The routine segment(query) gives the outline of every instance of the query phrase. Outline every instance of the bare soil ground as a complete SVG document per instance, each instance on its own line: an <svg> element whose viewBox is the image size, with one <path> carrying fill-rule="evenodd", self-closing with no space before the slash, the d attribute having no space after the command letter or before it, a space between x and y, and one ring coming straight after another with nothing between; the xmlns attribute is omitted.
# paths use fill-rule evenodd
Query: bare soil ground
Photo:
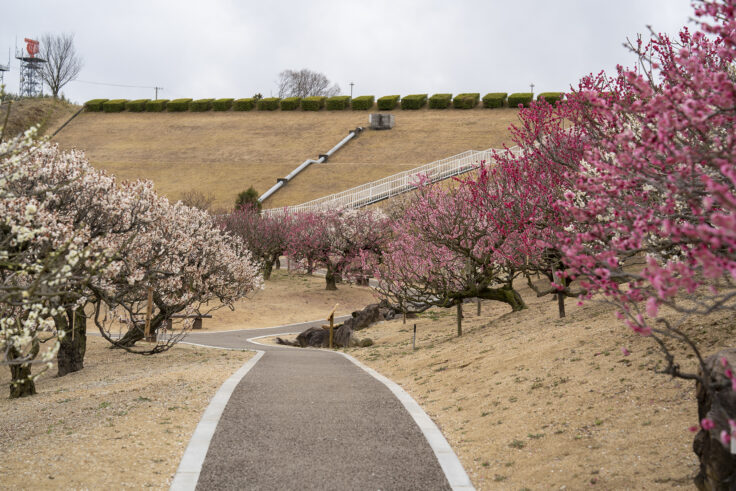
<svg viewBox="0 0 736 491"><path fill-rule="evenodd" d="M357 126L368 126L368 111L316 112L253 111L249 112L164 113L82 113L55 138L63 148L77 148L85 151L93 165L110 171L124 179L148 178L154 181L159 192L175 201L185 192L194 188L216 195L215 207L231 207L238 193L253 185L261 194L305 160L326 152ZM439 110L395 111L396 127L389 131L366 131L340 151L326 164L312 165L265 203L266 208L296 204L349 188L471 149L482 150L510 143L508 126L517 121L517 109L477 110Z"/></svg>
<svg viewBox="0 0 736 491"><path fill-rule="evenodd" d="M288 272L284 270L273 271L271 279L265 282L264 289L255 292L247 299L237 302L234 311L225 308L214 311L212 319L204 319L202 330L197 332L220 331L262 328L311 321L325 318L335 305L339 304L336 315L346 315L376 301L370 288L338 283L338 291L326 291L324 277Z"/></svg>
<svg viewBox="0 0 736 491"><path fill-rule="evenodd" d="M167 489L192 434L212 396L224 381L252 356L252 352L227 351L180 345L163 354L145 357L107 348L108 343L98 337L89 336L84 370L61 378L55 377L55 367L41 375L37 382L38 395L17 400L0 397L0 489L105 489L144 488ZM7 391L10 370L0 366L0 385Z"/></svg>
<svg viewBox="0 0 736 491"><path fill-rule="evenodd" d="M476 303L465 304L464 336L456 337L455 309L433 309L404 324L399 320L381 323L357 333L359 337L371 337L376 344L370 348L355 348L347 351L401 385L420 403L446 435L478 489L582 489L594 486L603 489L668 489L674 487L693 488L692 479L697 471L697 459L692 450L693 435L687 428L698 422L693 383L652 373L660 358L652 341L634 334L615 319L612 307L598 302L580 306L568 299L568 317L558 320L556 304L547 297L537 299L526 286L520 290L530 309L514 314L502 303L483 301L481 317L476 315ZM707 354L734 345L734 327L726 316L689 327ZM417 323L417 349L412 351L412 324ZM692 368L692 360L682 357L683 368ZM630 356L622 355L622 346L632 351Z"/></svg>
<svg viewBox="0 0 736 491"><path fill-rule="evenodd" d="M652 373L660 358L653 344L616 321L611 307L601 303L578 304L569 299L567 318L557 319L556 304L548 297L537 299L527 287L519 287L530 309L514 314L503 304L484 300L480 317L473 302L465 305L464 334L458 339L454 309L433 309L412 320L383 322L356 334L374 339L374 347L346 350L404 387L438 424L454 448L478 489L647 489L690 488L697 466L689 426L698 423L693 384ZM37 488L165 487L211 395L251 354L181 346L163 355L144 358L105 349L102 340L91 338L85 371L59 379L47 374L38 381L39 396L18 401L0 400L0 451L5 457L0 463L3 486ZM205 331L255 327L318 319L338 301L349 311L375 301L368 290L341 285L337 293L325 292L323 278L292 275L280 270L268 288L251 300L253 314L205 321ZM717 316L687 327L707 354L733 345L736 333L728 316ZM411 351L412 324L417 323L417 350ZM692 360L681 355L682 368L691 368ZM0 383L7 384L8 372L3 370ZM69 467L69 454L78 467ZM624 357L622 346L632 353Z"/></svg>

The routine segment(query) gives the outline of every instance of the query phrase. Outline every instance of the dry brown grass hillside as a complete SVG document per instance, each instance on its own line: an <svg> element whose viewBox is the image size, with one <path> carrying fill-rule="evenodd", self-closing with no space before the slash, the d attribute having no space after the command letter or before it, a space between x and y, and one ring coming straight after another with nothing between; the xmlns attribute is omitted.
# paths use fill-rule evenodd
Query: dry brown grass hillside
<svg viewBox="0 0 736 491"><path fill-rule="evenodd" d="M176 201L187 190L196 188L216 194L215 207L231 207L237 194L253 185L261 194L305 160L326 152L356 126L367 126L368 111L326 112L261 112L248 112L164 113L83 113L55 138L62 147L83 149L94 166L108 170L125 179L146 178L153 180L158 191ZM481 150L510 143L507 127L517 120L517 109L486 110L478 108L473 110L438 110L396 111L396 127L389 131L366 131L340 151L327 164L313 165L265 203L269 207L297 204L471 149Z"/></svg>
<svg viewBox="0 0 736 491"><path fill-rule="evenodd" d="M40 134L50 134L76 112L80 107L64 101L53 99L49 97L44 98L22 99L10 103L4 102L0 109L0 127L4 124L7 115L7 126L5 130L5 137L11 137L23 132L34 125L39 125Z"/></svg>

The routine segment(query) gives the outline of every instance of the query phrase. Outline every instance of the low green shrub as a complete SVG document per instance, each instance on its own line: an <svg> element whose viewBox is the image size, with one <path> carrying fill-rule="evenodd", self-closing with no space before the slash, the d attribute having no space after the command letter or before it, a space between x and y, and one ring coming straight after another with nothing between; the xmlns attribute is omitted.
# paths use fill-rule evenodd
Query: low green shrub
<svg viewBox="0 0 736 491"><path fill-rule="evenodd" d="M145 111L146 104L150 99L140 99L136 100L128 101L125 105L126 110L133 112L141 112Z"/></svg>
<svg viewBox="0 0 736 491"><path fill-rule="evenodd" d="M318 111L325 107L325 102L327 98L323 96L309 96L311 97L306 97L301 100L301 104L302 110L309 111Z"/></svg>
<svg viewBox="0 0 736 491"><path fill-rule="evenodd" d="M280 105L282 111L286 111L295 110L300 107L300 103L301 99L300 97L289 97L281 100Z"/></svg>
<svg viewBox="0 0 736 491"><path fill-rule="evenodd" d="M254 98L243 98L233 101L233 111L248 111L252 110L255 106L255 102Z"/></svg>
<svg viewBox="0 0 736 491"><path fill-rule="evenodd" d="M508 96L508 108L518 108L519 105L524 105L522 106L528 107L531 102L533 97L533 93L513 93Z"/></svg>
<svg viewBox="0 0 736 491"><path fill-rule="evenodd" d="M98 112L102 111L102 104L106 102L110 99L93 99L88 101L84 103L85 110L91 112Z"/></svg>
<svg viewBox="0 0 736 491"><path fill-rule="evenodd" d="M190 111L195 112L203 112L208 111L212 108L212 104L215 100L210 98L208 99L203 99L195 100L191 101L189 107Z"/></svg>
<svg viewBox="0 0 736 491"><path fill-rule="evenodd" d="M332 96L334 97L329 97L326 101L325 105L327 110L344 110L350 106L350 96Z"/></svg>
<svg viewBox="0 0 736 491"><path fill-rule="evenodd" d="M146 106L145 108L147 112L161 112L165 109L169 99L161 99L159 100L150 100L146 102Z"/></svg>
<svg viewBox="0 0 736 491"><path fill-rule="evenodd" d="M257 103L257 109L260 111L273 111L279 109L280 98L274 97L270 97L268 98L264 98L260 99Z"/></svg>
<svg viewBox="0 0 736 491"><path fill-rule="evenodd" d="M168 112L182 112L187 111L192 100L191 98L181 98L177 99L171 100L167 103L166 108Z"/></svg>
<svg viewBox="0 0 736 491"><path fill-rule="evenodd" d="M503 106L508 94L506 93L489 93L482 97L483 107L488 108L499 108Z"/></svg>
<svg viewBox="0 0 736 491"><path fill-rule="evenodd" d="M354 98L351 102L351 106L353 110L370 110L373 106L376 98L372 95L367 95L365 96L361 96Z"/></svg>
<svg viewBox="0 0 736 491"><path fill-rule="evenodd" d="M226 111L230 110L233 104L234 98L221 98L213 101L212 103L212 107L214 111Z"/></svg>
<svg viewBox="0 0 736 491"><path fill-rule="evenodd" d="M427 100L428 94L413 94L402 97L400 105L402 110L414 110L422 108L426 104Z"/></svg>
<svg viewBox="0 0 736 491"><path fill-rule="evenodd" d="M537 100L545 99L549 104L553 105L555 104L564 97L564 93L560 92L544 92L537 95Z"/></svg>
<svg viewBox="0 0 736 491"><path fill-rule="evenodd" d="M109 100L102 104L103 112L110 113L122 112L125 108L125 106L128 101L127 99L117 99L113 100Z"/></svg>
<svg viewBox="0 0 736 491"><path fill-rule="evenodd" d="M453 100L453 107L457 109L470 109L475 108L478 104L480 100L480 93L462 93L456 95Z"/></svg>
<svg viewBox="0 0 736 491"><path fill-rule="evenodd" d="M390 95L379 98L377 102L378 110L393 110L399 104L400 95Z"/></svg>
<svg viewBox="0 0 736 491"><path fill-rule="evenodd" d="M452 98L452 94L444 93L433 94L429 99L429 108L434 109L444 109L448 108L451 102Z"/></svg>

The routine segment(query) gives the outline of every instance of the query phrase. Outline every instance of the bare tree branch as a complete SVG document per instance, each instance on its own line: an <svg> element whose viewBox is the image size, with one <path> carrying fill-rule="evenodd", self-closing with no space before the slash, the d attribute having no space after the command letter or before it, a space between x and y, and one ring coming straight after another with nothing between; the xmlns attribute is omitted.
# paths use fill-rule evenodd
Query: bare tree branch
<svg viewBox="0 0 736 491"><path fill-rule="evenodd" d="M59 34L61 35L45 34L41 39L41 50L40 57L48 62L42 65L41 76L44 82L50 89L54 98L57 98L62 87L77 77L83 65L82 59L77 55L74 45L74 35L70 33Z"/></svg>
<svg viewBox="0 0 736 491"><path fill-rule="evenodd" d="M278 98L293 97L325 96L330 97L340 94L340 87L336 84L332 84L328 78L322 73L315 72L305 68L298 71L290 70L284 70L279 74L278 87Z"/></svg>

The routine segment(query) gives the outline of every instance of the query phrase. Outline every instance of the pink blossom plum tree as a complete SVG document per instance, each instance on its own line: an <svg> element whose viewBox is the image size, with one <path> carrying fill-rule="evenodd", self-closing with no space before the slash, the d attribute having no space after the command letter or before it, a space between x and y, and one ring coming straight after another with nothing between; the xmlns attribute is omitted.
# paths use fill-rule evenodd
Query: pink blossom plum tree
<svg viewBox="0 0 736 491"><path fill-rule="evenodd" d="M709 358L702 354L687 323L720 311L736 311L736 233L736 87L732 67L736 57L736 24L733 0L696 2L696 11L700 24L696 33L684 28L675 40L656 33L648 44L639 39L629 45L639 59L639 69L619 68L615 78L586 77L573 95L587 112L577 121L588 137L582 162L575 174L575 188L567 190L559 206L560 214L568 214L579 227L576 234L558 234L554 245L563 252L570 277L579 278L588 298L598 293L618 307L620 317L635 331L653 340L661 350L666 364L660 372L697 382L701 424L694 447L701 460L701 471L695 482L702 489L727 489L733 480L736 459L726 447L735 435L736 403L735 352L727 350ZM688 350L697 361L697 371L685 371L674 357L678 349Z"/></svg>
<svg viewBox="0 0 736 491"><path fill-rule="evenodd" d="M366 274L362 265L361 256L380 254L382 245L388 233L387 220L384 214L377 210L324 210L320 211L298 213L293 216L290 225L287 253L296 264L309 272L315 266L325 268L326 290L336 290L338 278L352 278L364 282Z"/></svg>

